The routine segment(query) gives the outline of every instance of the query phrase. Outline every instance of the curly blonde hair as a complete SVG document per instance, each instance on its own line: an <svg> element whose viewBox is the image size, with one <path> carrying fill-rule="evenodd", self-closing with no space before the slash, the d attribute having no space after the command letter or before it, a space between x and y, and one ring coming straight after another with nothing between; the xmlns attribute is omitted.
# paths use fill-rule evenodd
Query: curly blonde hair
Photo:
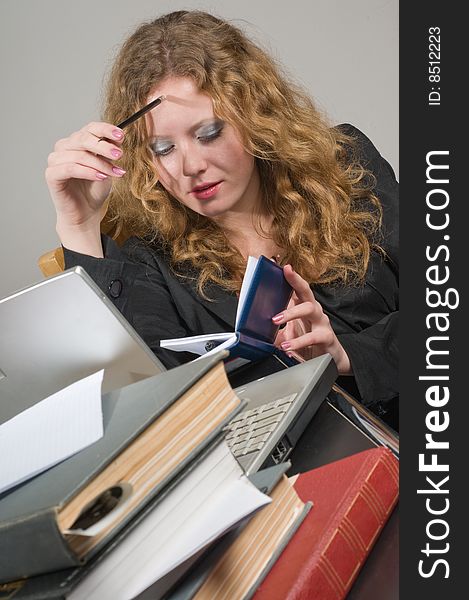
<svg viewBox="0 0 469 600"><path fill-rule="evenodd" d="M212 97L215 114L235 127L240 134L246 150L255 157L260 175L266 209L274 217L269 237L284 251L283 262L288 263L310 283L355 283L364 279L372 248L377 247L381 216L380 203L373 193L374 179L357 160L352 139L336 128L332 128L307 95L287 78L267 53L251 41L236 27L207 13L196 11L177 11L140 26L124 44L109 75L104 120L116 124L143 106L157 83L169 76L192 78L198 88ZM224 232L213 220L195 213L171 196L158 182L158 175L149 146L145 124L142 118L126 131L122 164L128 176L116 181L109 199L108 218L115 226L116 236L123 231L161 245L168 255L173 270L180 274L189 267L203 295L206 284L213 282L231 291L239 291L246 263L237 249L230 245Z"/></svg>

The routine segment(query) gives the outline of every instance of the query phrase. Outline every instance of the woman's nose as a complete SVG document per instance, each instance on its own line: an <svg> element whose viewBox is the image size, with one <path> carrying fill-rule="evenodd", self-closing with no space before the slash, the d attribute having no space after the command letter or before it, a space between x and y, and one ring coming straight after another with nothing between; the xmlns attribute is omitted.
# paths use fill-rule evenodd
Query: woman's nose
<svg viewBox="0 0 469 600"><path fill-rule="evenodd" d="M204 156L202 151L196 147L192 146L186 149L183 156L183 172L184 176L189 177L193 177L199 174L204 172L207 168L207 162Z"/></svg>

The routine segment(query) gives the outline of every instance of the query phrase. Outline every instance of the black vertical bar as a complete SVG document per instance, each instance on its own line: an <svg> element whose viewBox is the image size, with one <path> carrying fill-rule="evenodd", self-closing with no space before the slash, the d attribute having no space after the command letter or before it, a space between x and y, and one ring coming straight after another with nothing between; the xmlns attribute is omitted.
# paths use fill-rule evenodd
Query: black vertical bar
<svg viewBox="0 0 469 600"><path fill-rule="evenodd" d="M401 460L401 489L400 512L401 525L400 576L401 598L450 599L466 596L466 537L468 514L464 484L468 477L469 438L468 413L469 395L464 385L469 370L467 334L469 330L464 314L467 303L466 265L468 255L469 235L465 222L469 197L468 187L469 163L466 159L468 131L466 92L467 78L467 27L459 3L429 1L422 3L400 3L400 111L401 257L402 267L401 290L401 393L400 408ZM432 460L439 470L430 471Z"/></svg>

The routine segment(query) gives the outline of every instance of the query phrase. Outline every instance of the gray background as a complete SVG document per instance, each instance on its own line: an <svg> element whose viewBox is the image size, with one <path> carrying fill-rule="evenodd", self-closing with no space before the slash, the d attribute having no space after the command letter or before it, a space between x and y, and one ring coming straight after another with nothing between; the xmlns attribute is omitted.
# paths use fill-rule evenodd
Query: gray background
<svg viewBox="0 0 469 600"><path fill-rule="evenodd" d="M137 24L172 10L200 8L231 20L269 50L295 79L306 87L334 123L351 122L366 133L398 173L398 0L298 0L281 1L264 0L176 1L132 0L0 0L1 170L2 192L0 198L0 298L42 279L37 260L39 255L59 245L55 230L55 213L43 178L47 157L56 140L99 118L102 82L116 50Z"/></svg>

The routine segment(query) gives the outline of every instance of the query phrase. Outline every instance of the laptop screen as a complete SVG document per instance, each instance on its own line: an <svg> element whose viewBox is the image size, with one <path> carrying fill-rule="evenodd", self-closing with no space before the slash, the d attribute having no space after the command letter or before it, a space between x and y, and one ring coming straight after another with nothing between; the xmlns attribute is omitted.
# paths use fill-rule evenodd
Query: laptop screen
<svg viewBox="0 0 469 600"><path fill-rule="evenodd" d="M81 267L76 267L20 291L0 301L0 424L28 407L83 377L104 368L103 393L107 392L163 371L166 369L112 303Z"/></svg>

